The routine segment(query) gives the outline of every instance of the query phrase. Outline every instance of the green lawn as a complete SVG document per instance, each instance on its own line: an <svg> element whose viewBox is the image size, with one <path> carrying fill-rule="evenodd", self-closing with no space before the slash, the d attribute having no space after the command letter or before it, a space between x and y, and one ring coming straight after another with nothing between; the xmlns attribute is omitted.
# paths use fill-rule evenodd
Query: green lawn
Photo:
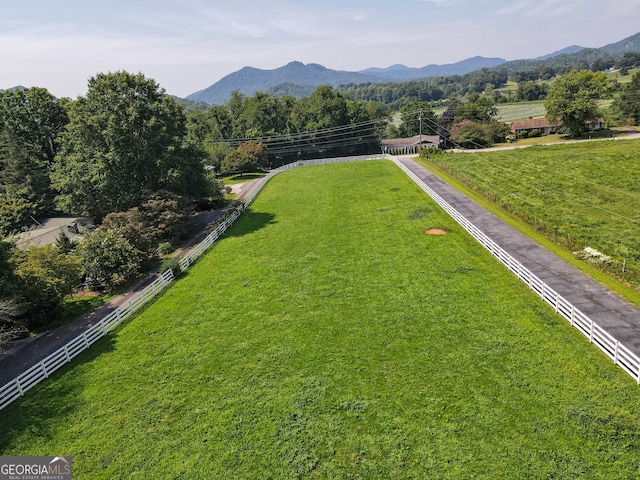
<svg viewBox="0 0 640 480"><path fill-rule="evenodd" d="M546 110L544 106L544 101L535 101L531 102L524 102L500 104L497 105L498 115L498 120L504 122L510 122L514 120L542 117L546 115Z"/></svg>
<svg viewBox="0 0 640 480"><path fill-rule="evenodd" d="M74 478L488 478L635 478L640 472L640 387L494 260L390 162L375 161L300 168L275 176L248 210L206 256L147 310L53 378L33 389L24 399L0 412L0 455L73 455ZM428 236L423 232L430 227L444 228L448 236Z"/></svg>
<svg viewBox="0 0 640 480"><path fill-rule="evenodd" d="M608 80L614 80L621 84L630 83L632 78L635 73L640 72L640 68L634 68L629 70L627 75L621 75L619 71L615 71L607 74Z"/></svg>
<svg viewBox="0 0 640 480"><path fill-rule="evenodd" d="M640 174L640 141L636 140L586 142L568 145L536 146L525 149L458 155L451 154L435 156L432 161L472 186L506 210L523 219L570 251L579 251L587 245L611 257L612 262L598 265L604 270L637 287L640 283L640 184L637 180Z"/></svg>

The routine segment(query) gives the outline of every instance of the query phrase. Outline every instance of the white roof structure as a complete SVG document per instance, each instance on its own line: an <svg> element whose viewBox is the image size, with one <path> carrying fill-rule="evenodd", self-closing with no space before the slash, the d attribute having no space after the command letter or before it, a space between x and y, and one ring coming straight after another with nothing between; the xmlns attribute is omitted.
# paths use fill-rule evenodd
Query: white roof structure
<svg viewBox="0 0 640 480"><path fill-rule="evenodd" d="M94 227L93 220L88 217L57 217L44 220L39 228L33 229L16 235L11 239L15 241L17 248L26 249L30 246L42 246L55 243L60 233L63 232L71 239L78 238L84 233Z"/></svg>

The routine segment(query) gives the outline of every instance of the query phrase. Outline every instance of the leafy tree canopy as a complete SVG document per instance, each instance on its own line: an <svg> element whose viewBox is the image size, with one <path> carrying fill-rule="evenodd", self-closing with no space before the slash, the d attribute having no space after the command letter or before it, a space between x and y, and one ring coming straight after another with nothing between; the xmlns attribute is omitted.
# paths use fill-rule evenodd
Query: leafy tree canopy
<svg viewBox="0 0 640 480"><path fill-rule="evenodd" d="M59 149L58 136L64 130L68 120L65 108L66 101L55 99L46 89L34 87L30 89L22 90L17 89L0 93L0 232L8 233L31 221L30 216L37 217L50 213L53 209L53 195L49 173L54 158Z"/></svg>
<svg viewBox="0 0 640 480"><path fill-rule="evenodd" d="M635 125L640 125L640 72L636 72L633 76L630 83L624 86L619 96L614 102L612 106L614 110L622 120Z"/></svg>
<svg viewBox="0 0 640 480"><path fill-rule="evenodd" d="M172 240L186 233L187 222L193 210L192 202L185 198L167 191L160 191L146 195L144 200L139 207L134 207L124 212L114 212L107 215L100 226L101 230L115 230L139 251L149 255L154 254L159 244L164 241Z"/></svg>
<svg viewBox="0 0 640 480"><path fill-rule="evenodd" d="M68 122L68 118L65 107L68 101L64 99L59 101L44 88L34 87L26 90L16 89L0 93L0 123L1 129L16 137L25 148L28 154L48 166L52 163L59 149L58 137L64 130Z"/></svg>
<svg viewBox="0 0 640 480"><path fill-rule="evenodd" d="M463 120L470 120L476 122L489 122L495 120L498 112L493 100L487 96L483 95L476 95L468 102L460 105L456 108L455 115L456 122L459 122Z"/></svg>
<svg viewBox="0 0 640 480"><path fill-rule="evenodd" d="M17 266L15 271L20 289L20 294L28 308L26 315L29 324L45 324L56 320L59 314L59 307L64 297L72 292L75 287L79 286L81 270L79 258L73 255L66 255L52 245L38 247L33 246L26 250L16 250L16 257Z"/></svg>
<svg viewBox="0 0 640 480"><path fill-rule="evenodd" d="M609 89L609 83L604 73L600 72L592 72L588 70L576 70L561 76L551 85L545 104L548 119L553 122L558 120L562 121L562 129L575 137L588 129L587 122L598 118L602 115L596 101Z"/></svg>
<svg viewBox="0 0 640 480"><path fill-rule="evenodd" d="M263 144L250 141L242 144L236 149L230 152L225 158L222 163L222 171L227 174L238 173L246 173L258 171L266 167L266 149Z"/></svg>
<svg viewBox="0 0 640 480"><path fill-rule="evenodd" d="M82 243L78 246L77 251L81 259L86 281L89 286L110 290L120 282L126 279L136 272L140 264L140 256L136 249L123 237L114 230L98 230L85 237Z"/></svg>
<svg viewBox="0 0 640 480"><path fill-rule="evenodd" d="M434 135L437 131L437 118L435 113L428 102L412 101L414 102L407 102L401 109L401 122L398 133L400 137L411 137L421 133L424 135Z"/></svg>
<svg viewBox="0 0 640 480"><path fill-rule="evenodd" d="M67 213L88 214L100 218L111 211L124 211L139 204L143 192L165 189L197 198L208 194L203 164L204 152L193 143L187 143L186 119L181 106L152 80L141 74L134 75L126 72L117 72L97 75L89 80L88 95L70 104L68 129L62 136L63 151L56 158L52 179L55 187L61 193L57 198L58 206Z"/></svg>

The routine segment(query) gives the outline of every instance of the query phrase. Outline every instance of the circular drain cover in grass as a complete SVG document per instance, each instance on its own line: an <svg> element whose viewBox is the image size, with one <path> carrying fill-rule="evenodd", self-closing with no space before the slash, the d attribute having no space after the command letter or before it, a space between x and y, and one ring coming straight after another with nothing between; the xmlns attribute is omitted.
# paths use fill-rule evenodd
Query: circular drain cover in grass
<svg viewBox="0 0 640 480"><path fill-rule="evenodd" d="M438 228L432 228L425 231L425 233L429 235L446 235L447 233L446 231Z"/></svg>

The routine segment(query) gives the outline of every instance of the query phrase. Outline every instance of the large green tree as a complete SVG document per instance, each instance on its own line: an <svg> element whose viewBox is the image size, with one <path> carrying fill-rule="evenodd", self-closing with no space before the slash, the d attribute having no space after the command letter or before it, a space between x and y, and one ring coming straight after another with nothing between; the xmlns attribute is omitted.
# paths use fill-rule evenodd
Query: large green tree
<svg viewBox="0 0 640 480"><path fill-rule="evenodd" d="M60 148L58 138L68 122L65 106L68 101L55 99L46 89L34 87L29 89L16 89L0 93L0 229L14 230L30 221L29 216L37 217L50 213L53 209L53 192L51 188L50 171L55 156Z"/></svg>
<svg viewBox="0 0 640 480"><path fill-rule="evenodd" d="M329 86L321 86L310 96L301 100L296 106L292 113L292 121L298 131L310 131L345 125L349 123L347 104L347 98L343 95L335 91Z"/></svg>
<svg viewBox="0 0 640 480"><path fill-rule="evenodd" d="M437 117L435 113L431 108L429 102L412 101L405 104L401 109L401 123L399 129L399 133L400 137L411 137L421 133L424 135L435 135L437 131Z"/></svg>
<svg viewBox="0 0 640 480"><path fill-rule="evenodd" d="M627 84L623 87L619 97L614 102L612 106L614 110L621 119L622 120L636 125L640 125L640 72L636 72L632 77L631 82Z"/></svg>
<svg viewBox="0 0 640 480"><path fill-rule="evenodd" d="M545 102L548 121L562 121L561 129L573 136L577 136L588 130L587 122L598 118L602 115L596 101L609 89L609 83L605 74L601 72L594 72L587 70L575 70L559 77L551 86Z"/></svg>
<svg viewBox="0 0 640 480"><path fill-rule="evenodd" d="M34 87L29 89L16 89L0 93L0 120L2 128L21 140L30 155L37 158L47 165L51 164L59 149L58 138L68 122L68 118L65 107L69 103L67 99L58 100L44 88Z"/></svg>
<svg viewBox="0 0 640 480"><path fill-rule="evenodd" d="M473 122L486 123L493 121L497 118L498 111L496 107L493 99L485 95L472 95L470 101L459 105L456 109L455 114L455 121L460 122L464 120L469 120Z"/></svg>
<svg viewBox="0 0 640 480"><path fill-rule="evenodd" d="M62 136L62 152L57 156L52 175L53 184L60 193L56 199L60 209L67 213L87 214L100 218L112 211L123 211L138 205L144 192L164 189L195 198L210 194L203 165L204 153L201 147L187 141L186 117L181 106L152 80L141 74L134 75L126 72L101 73L90 79L86 97L81 97L70 105L68 130Z"/></svg>
<svg viewBox="0 0 640 480"><path fill-rule="evenodd" d="M241 174L245 173L254 172L265 168L267 160L267 151L263 144L250 141L242 144L228 154L223 161L221 166L223 174L230 174L237 173Z"/></svg>
<svg viewBox="0 0 640 480"><path fill-rule="evenodd" d="M293 97L286 97L280 98L274 97L262 92L256 92L253 97L244 97L242 105L242 112L236 119L234 123L234 136L238 138L250 138L257 139L286 132L288 129L288 124L291 112L296 102Z"/></svg>
<svg viewBox="0 0 640 480"><path fill-rule="evenodd" d="M16 136L6 131L0 131L0 235L7 234L17 230L22 226L33 222L30 217L37 216L45 202L42 201L48 190L48 176L43 166L32 158Z"/></svg>

